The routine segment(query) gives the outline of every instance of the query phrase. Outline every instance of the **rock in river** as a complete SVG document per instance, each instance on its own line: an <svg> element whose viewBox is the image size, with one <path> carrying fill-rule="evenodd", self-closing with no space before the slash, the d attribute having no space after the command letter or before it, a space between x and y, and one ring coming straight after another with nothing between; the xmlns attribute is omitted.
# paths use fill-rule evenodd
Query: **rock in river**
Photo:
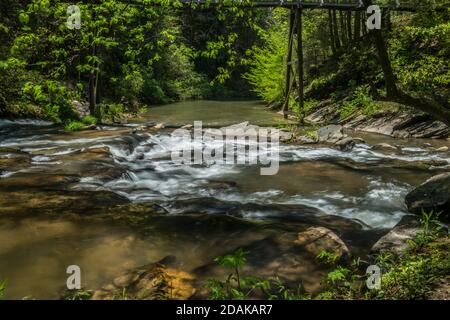
<svg viewBox="0 0 450 320"><path fill-rule="evenodd" d="M295 242L296 244L301 246L308 252L315 256L317 256L320 252L324 251L331 252L339 258L349 256L350 252L346 244L332 231L326 228L322 227L311 227L306 230L298 234L298 238Z"/></svg>
<svg viewBox="0 0 450 320"><path fill-rule="evenodd" d="M444 173L435 176L429 179L412 191L406 196L405 201L409 211L416 214L421 214L422 209L426 212L434 212L440 214L440 217L448 219L450 210L450 173Z"/></svg>
<svg viewBox="0 0 450 320"><path fill-rule="evenodd" d="M127 272L115 278L112 283L105 286L93 293L92 300L99 300L130 299L145 299L149 300L158 299L189 299L196 291L192 284L194 279L193 276L183 271L167 266L164 262L165 258L160 262L150 264Z"/></svg>
<svg viewBox="0 0 450 320"><path fill-rule="evenodd" d="M380 143L375 145L371 148L374 150L389 151L396 151L398 150L397 147L391 145L387 143Z"/></svg>
<svg viewBox="0 0 450 320"><path fill-rule="evenodd" d="M319 143L335 143L341 139L344 138L343 127L339 125L328 125L328 126L320 128L317 133L317 139Z"/></svg>
<svg viewBox="0 0 450 320"><path fill-rule="evenodd" d="M420 224L417 218L413 216L405 216L395 227L382 237L375 243L371 249L371 253L376 253L388 251L392 251L399 254L403 251L408 248L408 240L412 240L417 234L420 230Z"/></svg>
<svg viewBox="0 0 450 320"><path fill-rule="evenodd" d="M356 143L356 142L353 138L349 137L346 137L336 142L335 145L342 151L348 151L352 150Z"/></svg>

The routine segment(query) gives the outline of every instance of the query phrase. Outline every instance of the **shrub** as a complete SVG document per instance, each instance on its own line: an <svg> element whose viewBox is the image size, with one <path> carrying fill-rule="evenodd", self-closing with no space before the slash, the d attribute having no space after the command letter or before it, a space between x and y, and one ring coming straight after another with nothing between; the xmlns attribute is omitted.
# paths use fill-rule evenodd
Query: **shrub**
<svg viewBox="0 0 450 320"><path fill-rule="evenodd" d="M214 260L220 265L232 270L224 282L217 279L208 279L206 287L210 289L210 299L214 300L235 299L248 299L248 298L261 293L266 299L275 300L273 299L296 300L302 300L311 298L305 291L302 285L298 286L295 292L289 289L277 278L270 278L266 279L250 276L243 277L239 269L246 264L246 252L239 248L234 254L218 257Z"/></svg>
<svg viewBox="0 0 450 320"><path fill-rule="evenodd" d="M70 131L78 131L84 128L85 126L85 124L79 121L70 121L64 126L65 130Z"/></svg>
<svg viewBox="0 0 450 320"><path fill-rule="evenodd" d="M268 102L275 101L280 102L284 100L283 91L284 91L285 67L285 59L287 52L287 41L286 37L288 26L285 19L281 19L284 13L280 11L274 11L275 19L280 19L283 23L274 24L268 32L263 35L266 44L264 48L257 47L253 48L248 60L249 71L244 76L254 88L254 92L260 97Z"/></svg>
<svg viewBox="0 0 450 320"><path fill-rule="evenodd" d="M81 121L83 124L88 125L95 125L97 123L97 119L93 116L92 115L88 115L84 117L83 117Z"/></svg>
<svg viewBox="0 0 450 320"><path fill-rule="evenodd" d="M97 105L97 118L101 120L103 122L113 122L119 118L123 116L123 115L126 111L126 109L124 105L119 103L102 103Z"/></svg>
<svg viewBox="0 0 450 320"><path fill-rule="evenodd" d="M34 83L30 81L25 84L22 89L23 93L27 99L42 108L44 117L54 122L59 123L76 117L72 109L70 101L74 98L74 93L69 89L56 81L46 80L41 83Z"/></svg>
<svg viewBox="0 0 450 320"><path fill-rule="evenodd" d="M370 94L368 86L361 86L356 88L353 92L353 96L351 100L345 101L341 109L340 114L340 119L344 119L348 117L357 111L361 110L368 115L374 112L372 106L374 100Z"/></svg>

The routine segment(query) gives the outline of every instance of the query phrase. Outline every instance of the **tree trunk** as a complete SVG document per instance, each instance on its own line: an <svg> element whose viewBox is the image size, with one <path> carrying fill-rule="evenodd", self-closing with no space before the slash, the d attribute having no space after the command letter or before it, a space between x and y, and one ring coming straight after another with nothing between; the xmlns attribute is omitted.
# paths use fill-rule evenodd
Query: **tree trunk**
<svg viewBox="0 0 450 320"><path fill-rule="evenodd" d="M375 29L370 31L375 43L377 51L380 64L383 71L386 88L387 95L390 99L398 94L398 89L396 85L395 78L385 43L382 33L382 31L378 29Z"/></svg>
<svg viewBox="0 0 450 320"><path fill-rule="evenodd" d="M96 93L95 78L96 78L94 73L92 73L90 74L89 83L89 106L90 114L94 116L96 115Z"/></svg>
<svg viewBox="0 0 450 320"><path fill-rule="evenodd" d="M361 16L361 27L363 36L366 36L367 34L367 28L366 24L367 18L366 12L363 12Z"/></svg>
<svg viewBox="0 0 450 320"><path fill-rule="evenodd" d="M352 40L352 12L349 10L347 13L346 18L347 16L347 31L348 43L350 44Z"/></svg>
<svg viewBox="0 0 450 320"><path fill-rule="evenodd" d="M361 13L360 11L356 11L355 13L354 26L354 40L355 44L359 39L360 37L361 19Z"/></svg>
<svg viewBox="0 0 450 320"><path fill-rule="evenodd" d="M414 108L431 115L436 119L441 121L450 126L450 107L442 105L434 100L427 98L423 97L419 98L413 97L405 93L400 91L398 95L391 100Z"/></svg>
<svg viewBox="0 0 450 320"><path fill-rule="evenodd" d="M334 37L333 26L333 22L331 9L329 9L328 12L328 18L329 28L330 40L331 48L333 56L336 56L336 49Z"/></svg>
<svg viewBox="0 0 450 320"><path fill-rule="evenodd" d="M450 125L450 108L430 99L424 97L420 98L416 98L411 96L406 93L399 90L396 84L395 78L390 60L388 54L385 42L381 30L370 30L370 33L374 39L378 54L378 57L383 71L387 95L388 100L407 105L414 108L431 115L438 120L442 121L448 125Z"/></svg>
<svg viewBox="0 0 450 320"><path fill-rule="evenodd" d="M348 42L347 30L345 24L344 17L344 13L341 9L339 12L339 20L341 33L342 39L342 45L344 46L349 43Z"/></svg>
<svg viewBox="0 0 450 320"><path fill-rule="evenodd" d="M89 107L90 113L92 116L96 116L96 111L97 91L97 85L98 77L97 72L95 72L91 71L89 75ZM89 37L89 42L91 45L91 55L94 56L96 55L96 46L94 43L94 38L96 34L96 30L94 30L92 34ZM93 13L93 19L95 22L96 15L94 10Z"/></svg>
<svg viewBox="0 0 450 320"><path fill-rule="evenodd" d="M340 40L338 26L337 15L336 10L333 9L332 11L333 23L333 31L335 43L336 50L339 50L341 46L341 42Z"/></svg>

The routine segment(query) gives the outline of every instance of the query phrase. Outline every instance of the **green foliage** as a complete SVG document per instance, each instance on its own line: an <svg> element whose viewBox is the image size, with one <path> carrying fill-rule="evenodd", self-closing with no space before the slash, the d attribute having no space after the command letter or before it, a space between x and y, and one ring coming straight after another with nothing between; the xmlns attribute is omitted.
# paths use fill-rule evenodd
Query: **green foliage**
<svg viewBox="0 0 450 320"><path fill-rule="evenodd" d="M374 110L377 110L372 107L373 102L373 98L370 94L368 86L360 86L355 89L352 95L352 99L344 102L342 107L340 111L340 116L342 120L350 116L358 110L362 110L364 114L369 115L373 114Z"/></svg>
<svg viewBox="0 0 450 320"><path fill-rule="evenodd" d="M0 280L0 299L2 299L2 297L3 297L6 290L6 284L7 284L6 280L2 280L1 282Z"/></svg>
<svg viewBox="0 0 450 320"><path fill-rule="evenodd" d="M278 278L272 278L264 279L252 276L242 276L241 268L245 266L246 260L246 253L240 249L233 254L219 257L214 260L224 267L231 268L232 271L224 281L216 279L208 279L206 287L210 289L210 299L245 299L252 298L298 300L313 299L319 300L342 299L423 299L428 297L438 282L447 277L450 269L450 238L437 223L434 214L423 212L421 220L423 229L417 235L414 240L415 245L400 254L388 251L377 254L373 263L382 269L381 289L369 290L366 285L366 280L368 276L365 272L369 263L358 257L345 265L336 265L337 257L332 253L325 251L320 252L316 258L326 264L335 267L322 279L322 291L314 296L306 292L301 284L294 290L290 289ZM423 238L424 233L429 237Z"/></svg>
<svg viewBox="0 0 450 320"><path fill-rule="evenodd" d="M421 231L417 233L414 240L410 241L409 244L412 249L417 248L421 248L425 245L435 240L440 236L443 231L443 229L439 223L437 219L437 215L432 211L428 213L422 209L421 214L420 220L422 227Z"/></svg>
<svg viewBox="0 0 450 320"><path fill-rule="evenodd" d="M119 103L112 103L108 104L106 103L102 103L97 106L97 118L101 120L99 121L106 122L115 122L119 120L123 115L125 113L126 109L124 105Z"/></svg>
<svg viewBox="0 0 450 320"><path fill-rule="evenodd" d="M93 292L89 290L80 289L78 290L67 290L65 295L61 298L64 300L90 300L92 296Z"/></svg>
<svg viewBox="0 0 450 320"><path fill-rule="evenodd" d="M331 88L335 86L335 82L337 77L337 73L330 73L325 75L316 78L311 81L307 89L307 92L313 92L320 96L320 92L328 91Z"/></svg>
<svg viewBox="0 0 450 320"><path fill-rule="evenodd" d="M51 80L46 80L41 83L37 83L29 82L25 83L22 89L24 95L28 100L41 108L45 118L53 121L59 123L68 119L74 118L74 114L70 102L74 95L72 91L58 82Z"/></svg>
<svg viewBox="0 0 450 320"><path fill-rule="evenodd" d="M450 270L450 257L448 251L450 249L448 236L441 242L430 242L422 247L420 251L412 252L395 258L393 262L382 276L382 286L381 290L370 292L369 297L379 299L425 299L433 289L434 285L441 279L445 278L448 274L448 270Z"/></svg>
<svg viewBox="0 0 450 320"><path fill-rule="evenodd" d="M354 260L349 268L340 266L328 273L324 280L327 289L315 298L317 299L424 299L430 295L439 281L446 278L450 269L450 238L442 229L435 219L433 213L427 213L423 212L421 220L422 226L421 231L417 233L409 248L400 254L388 251L379 253L376 257L375 264L382 269L381 289L368 290L364 284L366 276L364 273L367 262L359 260Z"/></svg>
<svg viewBox="0 0 450 320"><path fill-rule="evenodd" d="M431 96L448 101L450 94L449 86L450 82L450 69L448 66L448 58L450 55L450 45L449 47L450 31L449 12L432 13L424 11L415 15L411 15L408 20L403 19L394 30L394 35L390 42L390 51L393 58L392 63L401 85L408 91L421 95Z"/></svg>
<svg viewBox="0 0 450 320"><path fill-rule="evenodd" d="M5 61L0 61L0 116L5 117L19 117L40 118L44 117L42 109L24 97L22 88L29 79L40 79L39 74L25 69L21 62L15 59L9 59Z"/></svg>
<svg viewBox="0 0 450 320"><path fill-rule="evenodd" d="M337 268L328 273L325 279L326 282L329 283L335 284L338 282L342 282L346 280L348 275L349 275L350 271L349 269L339 266Z"/></svg>
<svg viewBox="0 0 450 320"><path fill-rule="evenodd" d="M95 125L97 123L97 119L93 116L89 115L86 116L81 119L81 122L86 125Z"/></svg>
<svg viewBox="0 0 450 320"><path fill-rule="evenodd" d="M82 122L73 120L69 120L69 121L64 127L66 131L72 131L70 132L82 130L85 126L86 125Z"/></svg>
<svg viewBox="0 0 450 320"><path fill-rule="evenodd" d="M107 0L96 3L77 3L81 12L81 30L72 30L66 27L68 2L58 0L54 1L35 0L8 6L8 17L0 25L0 33L5 40L0 45L0 113L9 116L28 115L46 118L59 123L64 123L78 118L71 111L70 100L71 90L86 100L90 92L96 92L97 103L108 104L125 100L130 102L124 112L137 112L139 104L157 104L180 100L204 98L211 95L210 81L217 83L219 78L234 84L241 90L243 86L236 80L243 71L241 61L259 37L253 30L263 21L263 15L243 10L234 5L230 8L220 8L208 11L208 20L202 20L203 14L194 15L200 25L194 29L203 32L207 28L213 28L218 32L211 32L207 35L190 34L185 30L192 16L172 10L178 3L171 1L160 1L157 6L136 6L116 0ZM100 114L115 113L101 110ZM225 19L227 28L223 28Z"/></svg>
<svg viewBox="0 0 450 320"><path fill-rule="evenodd" d="M257 297L261 295L267 299L273 300L277 299L290 300L300 300L309 299L310 297L305 291L302 285L299 285L295 291L288 288L280 279L276 278L263 279L258 277L250 276L242 277L240 269L246 264L246 252L239 248L234 254L218 257L214 260L220 265L227 268L231 268L232 272L228 276L225 281L211 278L207 280L206 286L210 291L209 299L214 300L223 300L228 299L237 300L248 299L252 297Z"/></svg>
<svg viewBox="0 0 450 320"><path fill-rule="evenodd" d="M244 76L253 86L256 93L260 97L266 101L283 101L284 97L283 95L285 74L285 62L287 51L287 39L288 27L286 22L288 19L285 12L278 10L274 10L274 20L278 22L272 25L270 29L263 35L265 43L265 47L254 47L251 52L251 56L248 61L249 67L249 71Z"/></svg>
<svg viewBox="0 0 450 320"><path fill-rule="evenodd" d="M315 258L325 263L326 264L332 265L336 263L338 259L338 256L335 254L331 252L325 251L327 250L322 250Z"/></svg>

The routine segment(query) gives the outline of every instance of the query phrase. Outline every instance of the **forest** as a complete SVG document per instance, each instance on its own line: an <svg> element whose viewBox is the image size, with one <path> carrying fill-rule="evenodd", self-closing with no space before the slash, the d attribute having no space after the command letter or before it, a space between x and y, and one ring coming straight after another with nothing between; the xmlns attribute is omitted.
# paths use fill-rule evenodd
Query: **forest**
<svg viewBox="0 0 450 320"><path fill-rule="evenodd" d="M286 1L273 5L266 1L95 0L91 1L46 0L0 1L0 299L34 298L39 299L269 299L304 300L449 299L450 263L448 226L450 207L450 6L447 0L366 0ZM276 154L281 167L274 177L259 176L259 165L227 165L217 162L187 166L178 164L169 156L186 142L173 139L174 128L193 132L195 121L203 121L203 131L276 129L281 141ZM65 268L76 262L83 278L70 289ZM44 277L45 285L21 277L26 272ZM35 258L47 271L29 271ZM381 276L369 286L374 265ZM201 150L214 148L214 141L204 141Z"/></svg>

